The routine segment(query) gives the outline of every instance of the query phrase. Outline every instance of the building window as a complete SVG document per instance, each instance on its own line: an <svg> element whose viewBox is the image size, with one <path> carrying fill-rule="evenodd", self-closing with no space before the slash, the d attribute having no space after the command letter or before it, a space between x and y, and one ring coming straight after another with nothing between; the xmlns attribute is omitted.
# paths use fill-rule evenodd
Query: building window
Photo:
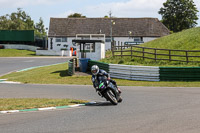
<svg viewBox="0 0 200 133"><path fill-rule="evenodd" d="M111 42L111 38L106 38L105 41L107 42Z"/></svg>
<svg viewBox="0 0 200 133"><path fill-rule="evenodd" d="M67 42L67 38L56 38L56 42Z"/></svg>
<svg viewBox="0 0 200 133"><path fill-rule="evenodd" d="M95 52L95 43L86 43L84 46L84 52ZM83 44L81 47L81 52L83 52Z"/></svg>
<svg viewBox="0 0 200 133"><path fill-rule="evenodd" d="M62 42L67 42L67 38L62 38Z"/></svg>
<svg viewBox="0 0 200 133"><path fill-rule="evenodd" d="M56 38L56 42L61 42L61 38Z"/></svg>
<svg viewBox="0 0 200 133"><path fill-rule="evenodd" d="M139 37L135 37L134 40L134 42L140 42L141 40L141 38Z"/></svg>

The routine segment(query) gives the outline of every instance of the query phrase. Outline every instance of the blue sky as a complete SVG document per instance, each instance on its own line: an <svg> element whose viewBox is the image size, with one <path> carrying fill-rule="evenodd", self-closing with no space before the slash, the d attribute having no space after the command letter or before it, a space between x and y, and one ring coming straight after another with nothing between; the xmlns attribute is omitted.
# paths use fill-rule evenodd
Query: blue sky
<svg viewBox="0 0 200 133"><path fill-rule="evenodd" d="M114 17L139 17L152 17L161 19L161 17L158 13L159 9L163 6L161 5L167 0L22 0L18 1L14 0L0 0L0 16L7 14L18 11L17 10L17 8L22 8L26 13L30 15L34 22L38 22L41 16L44 21L44 23L47 28L49 24L50 17L67 17L69 14L77 12L88 17L103 17L108 14L109 11L112 11ZM196 4L199 11L200 11L200 0L194 0L195 4ZM200 20L198 20L198 26L200 26ZM199 18L200 17L200 13L198 13Z"/></svg>

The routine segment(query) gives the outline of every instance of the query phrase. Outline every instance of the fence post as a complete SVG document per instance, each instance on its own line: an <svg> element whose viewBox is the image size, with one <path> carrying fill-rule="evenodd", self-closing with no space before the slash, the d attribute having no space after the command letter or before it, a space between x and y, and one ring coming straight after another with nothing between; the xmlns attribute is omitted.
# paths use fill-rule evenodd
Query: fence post
<svg viewBox="0 0 200 133"><path fill-rule="evenodd" d="M114 44L114 50L118 50L116 46L117 46L117 42L115 40L113 46Z"/></svg>
<svg viewBox="0 0 200 133"><path fill-rule="evenodd" d="M111 43L111 47L112 55L114 58L114 50L115 48L112 42Z"/></svg>
<svg viewBox="0 0 200 133"><path fill-rule="evenodd" d="M131 59L132 57L132 45L131 47Z"/></svg>
<svg viewBox="0 0 200 133"><path fill-rule="evenodd" d="M120 46L120 42L119 41L117 42L116 40L116 47L117 45ZM117 47L119 48L116 48L118 51L120 47Z"/></svg>
<svg viewBox="0 0 200 133"><path fill-rule="evenodd" d="M145 54L144 51L145 49L143 47L143 61L144 59Z"/></svg>
<svg viewBox="0 0 200 133"><path fill-rule="evenodd" d="M169 60L171 63L171 50L169 50Z"/></svg>
<svg viewBox="0 0 200 133"><path fill-rule="evenodd" d="M154 49L155 59L156 62L157 60L157 56L156 49Z"/></svg>
<svg viewBox="0 0 200 133"><path fill-rule="evenodd" d="M121 47L121 59L122 57L122 53L123 55L122 50L122 44Z"/></svg>
<svg viewBox="0 0 200 133"><path fill-rule="evenodd" d="M187 64L189 62L188 57L188 51L184 51L186 52L186 58Z"/></svg>

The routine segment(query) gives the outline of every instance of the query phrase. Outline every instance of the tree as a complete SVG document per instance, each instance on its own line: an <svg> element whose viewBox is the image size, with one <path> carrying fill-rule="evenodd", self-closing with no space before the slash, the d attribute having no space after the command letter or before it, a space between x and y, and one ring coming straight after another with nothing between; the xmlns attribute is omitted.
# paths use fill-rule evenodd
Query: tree
<svg viewBox="0 0 200 133"><path fill-rule="evenodd" d="M86 18L86 16L82 16L82 14L78 13L73 13L75 14L71 14L67 17L70 18Z"/></svg>
<svg viewBox="0 0 200 133"><path fill-rule="evenodd" d="M194 4L193 0L168 0L162 5L165 7L161 7L158 13L162 15L162 21L164 25L172 31L174 32L178 32L183 30L186 29L191 28L196 26L198 18L197 13L198 11L195 4Z"/></svg>
<svg viewBox="0 0 200 133"><path fill-rule="evenodd" d="M44 23L42 18L40 16L39 22L35 24L35 32L36 36L41 37L47 36L46 35Z"/></svg>
<svg viewBox="0 0 200 133"><path fill-rule="evenodd" d="M17 12L14 12L10 14L11 15L7 14L5 15L0 17L0 29L3 30L33 30L34 28L34 23L30 16L26 14L26 12L21 10L21 8L19 8L18 7Z"/></svg>
<svg viewBox="0 0 200 133"><path fill-rule="evenodd" d="M33 30L35 31L35 35L41 38L42 37L46 36L46 34L43 21L41 17L39 20L39 23L36 23L34 26L34 22L28 14L20 8L19 9L18 7L17 12L14 12L9 15L10 14L3 15L5 16L0 16L0 30Z"/></svg>

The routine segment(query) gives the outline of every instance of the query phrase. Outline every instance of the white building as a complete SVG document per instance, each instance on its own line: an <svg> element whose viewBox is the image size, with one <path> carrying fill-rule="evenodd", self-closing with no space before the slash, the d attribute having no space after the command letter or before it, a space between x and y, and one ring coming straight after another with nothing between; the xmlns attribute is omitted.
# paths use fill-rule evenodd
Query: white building
<svg viewBox="0 0 200 133"><path fill-rule="evenodd" d="M78 34L79 34L83 35L83 36L78 38L79 39L85 40L92 39L87 35L94 34L101 34L105 35L105 39L102 41L105 41L105 50L107 50L111 49L111 37L115 43L115 45L124 45L125 42L131 42L140 43L147 42L166 35L170 34L170 31L156 18L52 18L51 17L50 22L48 37L48 52L54 54L61 55L61 49L65 49L67 50L65 54L65 55L69 55L70 46L71 47L75 47L72 42L72 40L77 39L77 33ZM97 39L103 40L97 36L95 37L91 37L94 39L99 40Z"/></svg>

